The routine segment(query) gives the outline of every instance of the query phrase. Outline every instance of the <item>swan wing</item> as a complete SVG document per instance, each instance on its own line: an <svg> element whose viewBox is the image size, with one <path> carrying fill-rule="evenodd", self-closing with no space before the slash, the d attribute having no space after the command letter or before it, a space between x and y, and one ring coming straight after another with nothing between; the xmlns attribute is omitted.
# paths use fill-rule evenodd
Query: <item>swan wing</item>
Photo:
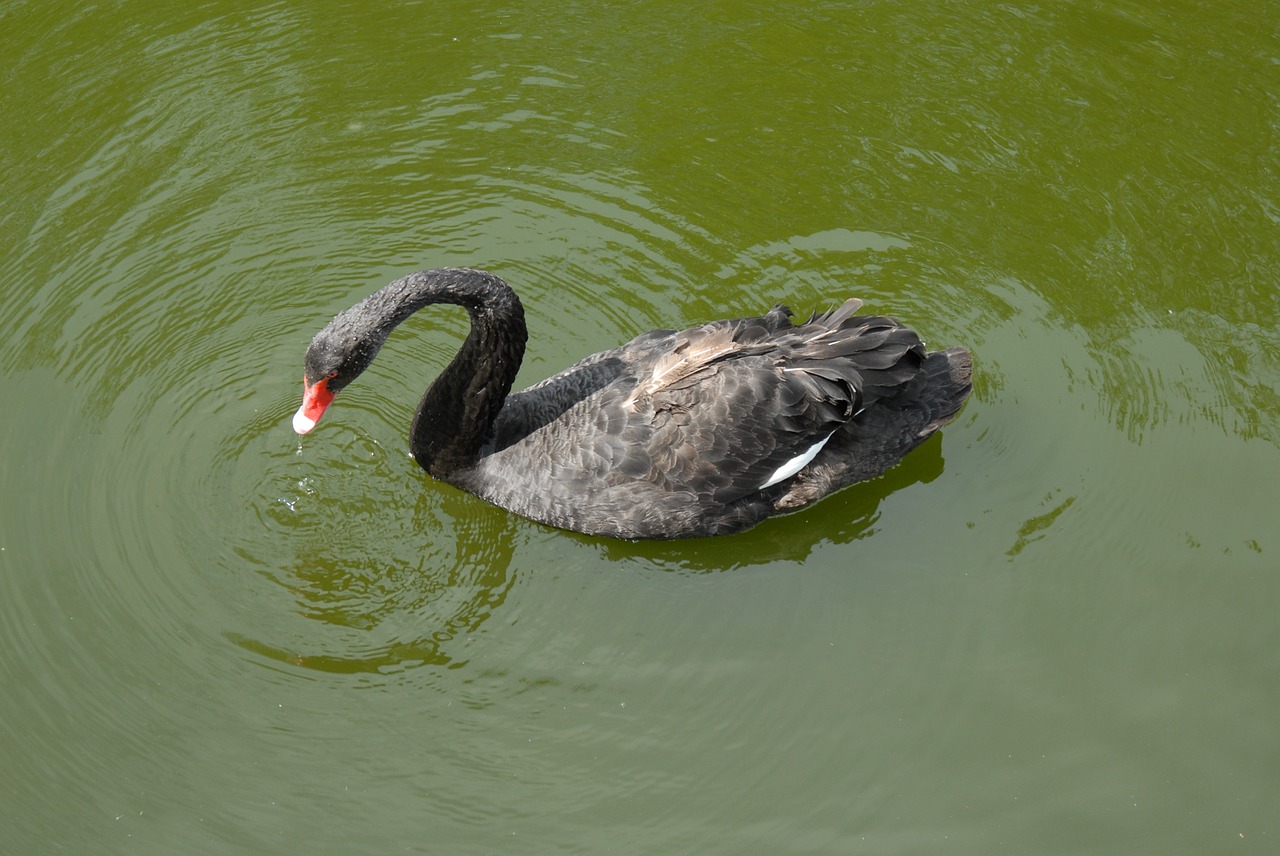
<svg viewBox="0 0 1280 856"><path fill-rule="evenodd" d="M822 449L847 445L842 432L870 402L887 396L919 373L924 349L915 333L888 318L854 316L858 304L853 302L794 327L781 306L762 318L720 322L680 332L658 331L594 356L509 398L495 426L494 444L463 486L501 506L554 525L625 537L672 537L748 526L766 511L733 511L757 497L767 506L791 488L791 477L823 462Z"/></svg>
<svg viewBox="0 0 1280 856"><path fill-rule="evenodd" d="M915 376L923 358L923 345L914 333L891 319L854 316L860 302L851 300L841 307L793 328L786 320L782 306L763 318L711 324L678 333L662 343L663 347L633 361L634 385L623 395L601 396L601 408L613 429L599 432L593 444L601 460L608 462L606 481L648 480L671 492L690 491L714 503L728 503L788 479L815 458L832 435L855 416L864 406Z"/></svg>

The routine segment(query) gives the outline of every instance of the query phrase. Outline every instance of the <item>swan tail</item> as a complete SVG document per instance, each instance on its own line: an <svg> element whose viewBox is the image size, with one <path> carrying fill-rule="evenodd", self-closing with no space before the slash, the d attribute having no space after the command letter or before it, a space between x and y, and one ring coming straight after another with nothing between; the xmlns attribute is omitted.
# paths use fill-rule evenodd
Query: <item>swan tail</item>
<svg viewBox="0 0 1280 856"><path fill-rule="evenodd" d="M972 357L965 348L954 347L927 354L914 378L866 407L841 430L835 433L810 466L800 472L787 491L774 502L777 511L793 511L810 505L833 491L880 476L958 415L972 388Z"/></svg>

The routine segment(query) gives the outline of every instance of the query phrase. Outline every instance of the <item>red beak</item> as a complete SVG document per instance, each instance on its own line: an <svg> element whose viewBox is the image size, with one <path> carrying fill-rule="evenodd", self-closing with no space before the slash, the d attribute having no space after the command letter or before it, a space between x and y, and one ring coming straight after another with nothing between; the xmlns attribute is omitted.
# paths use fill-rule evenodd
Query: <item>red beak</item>
<svg viewBox="0 0 1280 856"><path fill-rule="evenodd" d="M323 378L312 384L308 385L304 376L304 394L302 404L293 417L292 424L295 431L299 434L306 434L312 430L336 395L328 389L328 378Z"/></svg>

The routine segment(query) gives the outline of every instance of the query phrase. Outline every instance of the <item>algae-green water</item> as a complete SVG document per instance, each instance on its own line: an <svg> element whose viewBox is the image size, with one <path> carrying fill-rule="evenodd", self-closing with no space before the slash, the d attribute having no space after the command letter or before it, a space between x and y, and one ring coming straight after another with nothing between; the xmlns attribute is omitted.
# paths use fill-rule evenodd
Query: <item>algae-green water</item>
<svg viewBox="0 0 1280 856"><path fill-rule="evenodd" d="M0 7L0 307L0 853L29 854L1253 854L1280 848L1280 515L1280 12L1274 3L546 3L50 3ZM398 275L447 264L487 267L512 282L528 307L531 342L520 385L646 330L758 313L781 301L803 316L852 296L919 329L932 347L964 345L975 353L976 389L961 417L886 476L737 537L665 544L606 542L533 525L428 478L407 455L407 424L420 392L460 343L466 316L440 307L413 317L308 438L291 433L307 341L335 313Z"/></svg>

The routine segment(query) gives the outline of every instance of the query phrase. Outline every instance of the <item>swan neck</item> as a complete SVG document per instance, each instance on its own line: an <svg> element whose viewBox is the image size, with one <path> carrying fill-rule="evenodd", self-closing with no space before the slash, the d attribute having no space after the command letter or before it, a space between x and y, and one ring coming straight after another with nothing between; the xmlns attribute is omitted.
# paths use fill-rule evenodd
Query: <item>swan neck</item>
<svg viewBox="0 0 1280 856"><path fill-rule="evenodd" d="M475 465L485 444L490 440L496 420L521 365L527 339L523 308L516 294L503 280L484 271L448 271L447 287L432 286L427 289L432 294L426 303L452 303L466 308L472 327L454 359L425 391L415 414L410 433L410 449L420 466L445 481Z"/></svg>

